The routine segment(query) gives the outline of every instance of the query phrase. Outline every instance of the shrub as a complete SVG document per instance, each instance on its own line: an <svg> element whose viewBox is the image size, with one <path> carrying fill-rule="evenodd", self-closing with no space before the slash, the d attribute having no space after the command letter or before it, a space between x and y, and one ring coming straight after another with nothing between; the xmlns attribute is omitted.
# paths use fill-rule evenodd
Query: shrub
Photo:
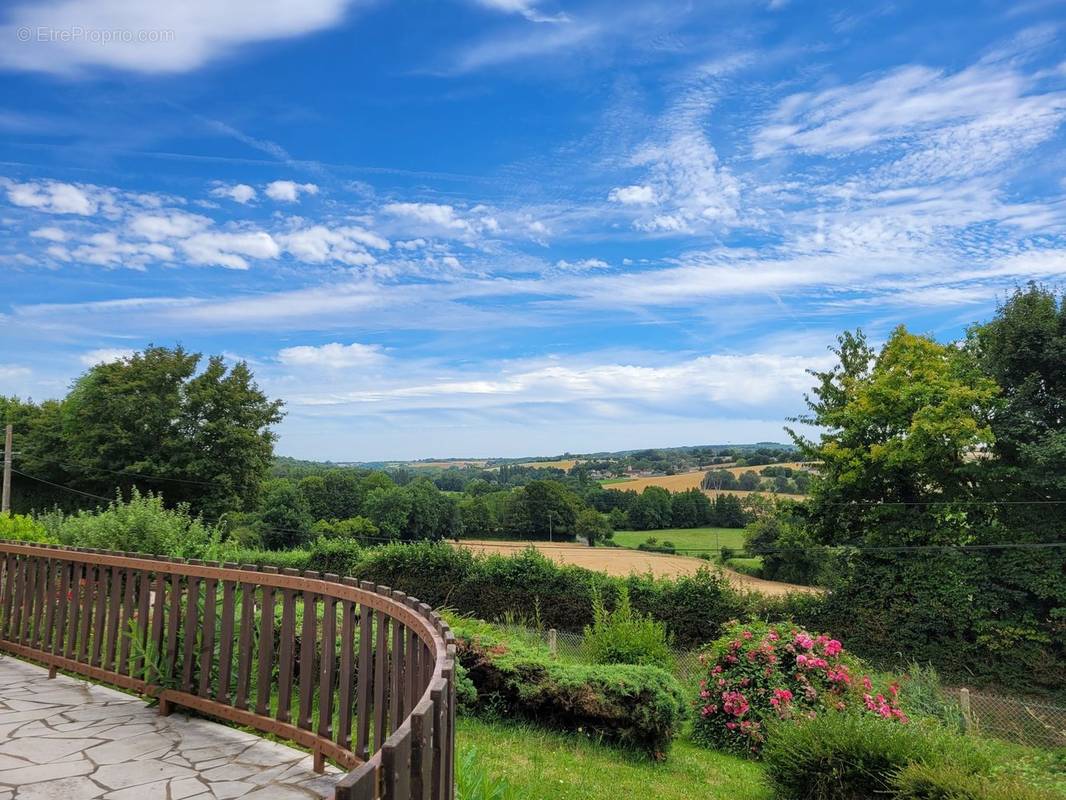
<svg viewBox="0 0 1066 800"><path fill-rule="evenodd" d="M958 732L963 731L963 718L960 706L956 700L944 692L939 675L933 666L913 663L900 680L902 701L908 715L914 718L928 718L938 722L948 729Z"/></svg>
<svg viewBox="0 0 1066 800"><path fill-rule="evenodd" d="M910 763L891 778L892 800L1058 800L1062 796L1029 785L1021 780L1009 778L990 778L950 763L938 764Z"/></svg>
<svg viewBox="0 0 1066 800"><path fill-rule="evenodd" d="M5 513L0 514L0 540L40 543L58 543L56 537L50 536L46 527L39 522L28 516L16 514Z"/></svg>
<svg viewBox="0 0 1066 800"><path fill-rule="evenodd" d="M162 496L150 492L142 495L135 487L128 501L116 500L105 509L97 512L82 511L63 519L59 526L59 538L62 544L78 547L104 549L185 558L201 558L212 557L223 550L223 534L219 528L207 525L201 518L191 516L187 505L182 504L174 508L165 508Z"/></svg>
<svg viewBox="0 0 1066 800"><path fill-rule="evenodd" d="M708 670L694 704L698 711L693 738L710 746L742 753L758 753L766 739L766 724L773 720L816 716L825 712L860 711L903 723L909 721L896 702L898 687L895 683L878 693L869 677L862 674L863 663L845 654L840 642L826 635L813 636L797 626L787 623L772 625L753 623L748 625L734 624L700 658Z"/></svg>
<svg viewBox="0 0 1066 800"><path fill-rule="evenodd" d="M937 765L952 763L962 770L973 773L988 773L991 763L968 740L951 734L934 725L891 725L872 715L851 713L821 715L813 719L776 723L763 752L767 777L777 796L789 800L868 800L888 793L897 773L912 764Z"/></svg>
<svg viewBox="0 0 1066 800"><path fill-rule="evenodd" d="M308 557L308 569L324 573L332 573L342 577L350 576L355 573L364 557L364 549L355 541L348 539L331 539L322 537L316 540L307 553Z"/></svg>
<svg viewBox="0 0 1066 800"><path fill-rule="evenodd" d="M600 664L651 664L672 672L675 666L675 660L668 635L663 624L632 610L628 589L623 586L615 610L608 611L601 596L597 593L593 601L594 620L592 626L585 626L582 649L587 661Z"/></svg>
<svg viewBox="0 0 1066 800"><path fill-rule="evenodd" d="M545 648L502 635L489 624L460 618L451 622L457 637L457 656L477 690L477 708L485 712L521 717L546 726L582 733L610 742L641 749L656 757L663 757L684 716L683 692L676 679L660 668L651 666L566 664L553 659Z"/></svg>

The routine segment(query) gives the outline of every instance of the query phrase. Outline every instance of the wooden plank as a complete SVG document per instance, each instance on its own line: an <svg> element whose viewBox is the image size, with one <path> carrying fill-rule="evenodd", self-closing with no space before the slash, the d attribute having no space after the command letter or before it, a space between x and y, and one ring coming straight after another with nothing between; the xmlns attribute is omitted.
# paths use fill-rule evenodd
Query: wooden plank
<svg viewBox="0 0 1066 800"><path fill-rule="evenodd" d="M203 618L201 632L201 643L198 667L199 671L199 683L198 694L202 697L211 697L210 682L213 671L215 640L217 581L208 578L205 582Z"/></svg>
<svg viewBox="0 0 1066 800"><path fill-rule="evenodd" d="M431 684L430 697L433 706L434 734L432 742L431 797L435 800L447 797L444 793L445 779L445 745L444 740L447 721L447 686L443 680L438 678Z"/></svg>
<svg viewBox="0 0 1066 800"><path fill-rule="evenodd" d="M230 688L232 669L235 622L235 604L236 584L232 581L223 581L223 592L220 643L218 685L216 689L216 701L228 705L231 697Z"/></svg>
<svg viewBox="0 0 1066 800"><path fill-rule="evenodd" d="M108 596L111 580L112 567L106 566L98 570L96 589L96 598L91 637L91 665L95 667L101 667L101 658L107 630L107 616Z"/></svg>
<svg viewBox="0 0 1066 800"><path fill-rule="evenodd" d="M180 576L176 573L170 575L168 590L167 637L165 655L162 660L162 673L172 679L176 677L178 637L179 624L181 615L181 605L182 585Z"/></svg>
<svg viewBox="0 0 1066 800"><path fill-rule="evenodd" d="M374 612L371 607L360 604L358 673L356 715L356 725L357 731L355 753L365 760L368 756L369 735L372 711L373 667L372 650L374 619Z"/></svg>
<svg viewBox="0 0 1066 800"><path fill-rule="evenodd" d="M17 559L15 555L8 553L4 560L4 568L2 598L0 608L2 608L2 618L0 618L0 639L11 638L10 634L13 611L13 599L16 593L17 573Z"/></svg>
<svg viewBox="0 0 1066 800"><path fill-rule="evenodd" d="M277 719L286 722L291 722L291 713L295 648L295 592L288 589L282 589L282 615L279 648L279 667ZM287 574L298 574L297 570L289 568L282 571Z"/></svg>
<svg viewBox="0 0 1066 800"><path fill-rule="evenodd" d="M273 586L263 586L260 619L257 683L256 713L262 716L269 716L270 712L269 705L273 670L274 642L275 596Z"/></svg>
<svg viewBox="0 0 1066 800"><path fill-rule="evenodd" d="M406 727L402 736L391 739L384 744L381 751L382 757L383 787L382 800L406 800L410 797L411 785L411 761L412 739L410 728Z"/></svg>
<svg viewBox="0 0 1066 800"><path fill-rule="evenodd" d="M56 609L58 601L59 585L61 561L49 561L46 570L45 615L42 629L38 636L37 647L51 653L53 638L53 628L55 621Z"/></svg>
<svg viewBox="0 0 1066 800"><path fill-rule="evenodd" d="M195 693L195 687L193 678L196 656L197 633L199 629L200 579L194 576L188 579L186 589L184 624L182 630L182 659L181 684L182 690L188 693Z"/></svg>
<svg viewBox="0 0 1066 800"><path fill-rule="evenodd" d="M71 588L67 634L64 646L64 657L73 660L77 651L78 637L84 582L85 568L83 564L73 563L71 573Z"/></svg>
<svg viewBox="0 0 1066 800"><path fill-rule="evenodd" d="M388 636L389 618L383 614L377 614L376 619L376 643L374 655L374 738L373 742L375 748L380 748L381 744L385 739L388 689L387 675L388 651Z"/></svg>
<svg viewBox="0 0 1066 800"><path fill-rule="evenodd" d="M324 596L323 601L321 647L321 655L319 669L319 720L317 728L318 735L324 738L333 739L334 675L336 663L336 622L337 610L335 598ZM336 582L339 578L335 575L326 574L326 579Z"/></svg>
<svg viewBox="0 0 1066 800"><path fill-rule="evenodd" d="M390 660L390 672L391 684L389 701L390 717L390 724L389 731L394 732L399 728L406 714L404 702L405 689L404 684L406 629L398 620L393 619L391 624L392 632L392 642ZM402 604L406 601L406 595L395 590L392 594L393 599Z"/></svg>
<svg viewBox="0 0 1066 800"><path fill-rule="evenodd" d="M136 598L137 604L137 634L139 646L138 654L147 647L150 620L149 613L151 598L151 580L148 571L138 571L138 582ZM135 677L143 668L139 654L131 664L130 674Z"/></svg>
<svg viewBox="0 0 1066 800"><path fill-rule="evenodd" d="M419 657L421 649L421 641L413 630L407 629L405 672L405 690L404 703L406 709L413 709L420 698L423 689L419 662Z"/></svg>
<svg viewBox="0 0 1066 800"><path fill-rule="evenodd" d="M89 642L96 587L96 567L90 565L86 567L81 603L80 625L78 639L78 650L77 660L84 663L88 663L89 649Z"/></svg>
<svg viewBox="0 0 1066 800"><path fill-rule="evenodd" d="M236 709L247 709L247 698L250 679L252 656L252 630L254 623L255 584L248 582L241 582L241 619L239 635L237 685L235 703ZM255 566L245 566L249 570L256 570Z"/></svg>
<svg viewBox="0 0 1066 800"><path fill-rule="evenodd" d="M301 636L300 659L298 727L310 730L312 719L312 706L315 674L314 661L316 637L317 595L306 590L303 594L303 622ZM318 576L313 572L304 572L305 576Z"/></svg>
<svg viewBox="0 0 1066 800"><path fill-rule="evenodd" d="M19 643L32 646L30 640L34 622L34 616L37 598L38 568L38 558L27 559L26 572L26 582L23 597L23 617L19 635Z"/></svg>
<svg viewBox="0 0 1066 800"><path fill-rule="evenodd" d="M131 643L130 622L135 619L137 613L135 592L137 583L139 577L138 573L132 570L126 569L123 573L124 590L122 607L122 611L118 633L119 639L119 646L118 663L115 670L121 674L128 674L129 658Z"/></svg>
<svg viewBox="0 0 1066 800"><path fill-rule="evenodd" d="M34 612L32 616L28 642L31 647L39 648L44 625L48 571L48 559L44 558L37 559L36 578L34 597Z"/></svg>
<svg viewBox="0 0 1066 800"><path fill-rule="evenodd" d="M410 800L432 800L432 787L433 753L432 744L434 736L434 708L431 700L427 698L419 703L414 709L410 717L412 739Z"/></svg>
<svg viewBox="0 0 1066 800"><path fill-rule="evenodd" d="M153 587L151 599L152 613L150 639L151 645L147 647L147 651L153 654L157 661L157 667L161 661L163 652L166 611L166 584L165 575L161 572L156 572L152 583ZM147 674L151 666L139 656L135 658L133 670L135 674L142 672L145 673L145 679L151 682L155 680L155 676Z"/></svg>
<svg viewBox="0 0 1066 800"><path fill-rule="evenodd" d="M104 660L101 666L105 669L114 670L119 631L119 622L122 599L122 574L124 570L113 568L111 574L109 601L106 628L104 639Z"/></svg>
<svg viewBox="0 0 1066 800"><path fill-rule="evenodd" d="M345 600L342 604L342 616L340 636L340 656L338 682L338 725L335 738L336 743L355 750L351 743L352 729L352 706L354 698L354 676L355 618L354 603Z"/></svg>
<svg viewBox="0 0 1066 800"><path fill-rule="evenodd" d="M63 651L67 629L67 617L72 598L71 585L71 579L72 567L65 562L57 561L60 577L57 601L57 615L55 625L55 633L50 652L55 655L60 655Z"/></svg>

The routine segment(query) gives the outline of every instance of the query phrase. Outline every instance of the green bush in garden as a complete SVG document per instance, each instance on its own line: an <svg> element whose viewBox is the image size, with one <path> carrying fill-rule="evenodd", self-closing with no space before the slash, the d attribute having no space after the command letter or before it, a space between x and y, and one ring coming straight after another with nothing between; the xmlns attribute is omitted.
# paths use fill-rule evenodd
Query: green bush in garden
<svg viewBox="0 0 1066 800"><path fill-rule="evenodd" d="M0 514L0 540L17 541L35 543L58 543L57 539L49 534L48 529L38 521L26 515L5 513Z"/></svg>
<svg viewBox="0 0 1066 800"><path fill-rule="evenodd" d="M142 494L134 488L128 501L116 500L105 509L95 512L80 511L73 515L53 520L52 524L56 526L60 543L76 547L113 550L185 558L214 558L225 552L224 535L220 528L205 523L201 518L191 516L188 507L183 505L168 509L164 504L162 496L152 493Z"/></svg>
<svg viewBox="0 0 1066 800"><path fill-rule="evenodd" d="M640 749L658 759L664 756L684 717L684 694L678 682L664 670L654 666L566 664L555 660L546 649L505 635L486 623L465 619L450 620L457 639L457 656L477 691L477 710L484 713L523 718L544 726L579 732L604 741Z"/></svg>
<svg viewBox="0 0 1066 800"><path fill-rule="evenodd" d="M890 795L896 775L912 764L935 766L950 764L968 773L987 775L991 768L991 761L972 741L950 733L937 725L916 723L901 726L867 714L840 713L819 715L815 719L782 721L775 725L768 736L762 755L768 778L777 796L783 800L866 800Z"/></svg>
<svg viewBox="0 0 1066 800"><path fill-rule="evenodd" d="M600 664L647 664L657 666L672 672L676 661L664 624L632 610L628 590L623 586L616 608L608 611L599 593L593 597L594 624L585 627L582 645L583 654L589 662Z"/></svg>
<svg viewBox="0 0 1066 800"><path fill-rule="evenodd" d="M1030 785L1018 779L1001 777L991 778L987 775L974 772L956 764L950 763L929 764L911 763L891 777L889 797L893 800L1061 800L1061 795Z"/></svg>

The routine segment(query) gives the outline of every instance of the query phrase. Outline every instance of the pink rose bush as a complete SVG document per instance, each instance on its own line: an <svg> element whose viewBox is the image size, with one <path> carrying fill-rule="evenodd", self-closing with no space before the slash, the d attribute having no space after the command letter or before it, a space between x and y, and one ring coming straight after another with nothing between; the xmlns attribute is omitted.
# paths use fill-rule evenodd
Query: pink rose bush
<svg viewBox="0 0 1066 800"><path fill-rule="evenodd" d="M694 702L696 717L694 732L696 740L715 748L757 755L765 739L766 727L769 721L816 717L820 713L852 712L873 714L898 724L909 720L898 705L898 685L893 683L880 690L866 672L862 662L846 653L842 644L828 635L814 635L790 623L768 625L764 623L734 624L727 625L722 636L700 658L707 671L699 686L699 695Z"/></svg>

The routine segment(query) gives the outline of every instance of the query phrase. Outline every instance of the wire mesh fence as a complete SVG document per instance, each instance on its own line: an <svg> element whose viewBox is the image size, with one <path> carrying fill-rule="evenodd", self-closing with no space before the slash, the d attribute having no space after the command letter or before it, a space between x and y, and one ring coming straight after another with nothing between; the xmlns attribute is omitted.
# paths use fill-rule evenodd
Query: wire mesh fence
<svg viewBox="0 0 1066 800"><path fill-rule="evenodd" d="M1066 748L1066 707L1019 698L1014 698L963 689L950 689L949 694L958 701L965 730L973 734L992 737L1030 746L1048 748Z"/></svg>
<svg viewBox="0 0 1066 800"><path fill-rule="evenodd" d="M1062 706L964 689L954 688L944 690L958 705L963 728L967 733L1000 739L1027 746L1046 748L1066 748L1066 706ZM530 643L545 646L562 661L579 662L586 660L581 633L551 629L538 629L512 624L500 626L510 634ZM674 674L685 686L694 686L703 673L698 651L675 651Z"/></svg>

